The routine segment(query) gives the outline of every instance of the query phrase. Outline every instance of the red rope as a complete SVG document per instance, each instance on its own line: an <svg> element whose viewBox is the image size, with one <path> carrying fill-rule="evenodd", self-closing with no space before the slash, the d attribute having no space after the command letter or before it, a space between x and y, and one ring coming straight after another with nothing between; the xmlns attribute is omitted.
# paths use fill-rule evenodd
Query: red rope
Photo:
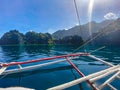
<svg viewBox="0 0 120 90"><path fill-rule="evenodd" d="M76 71L83 77L85 77L85 76L74 64L67 56L66 58L67 60ZM87 80L88 84L95 90L97 89L93 86L93 85L89 80Z"/></svg>
<svg viewBox="0 0 120 90"><path fill-rule="evenodd" d="M34 60L31 60L23 62L16 62L6 63L0 64L0 66L5 66L3 67L16 65L22 64L25 64L37 62L43 61L56 59L59 58L71 57L82 56L86 56L90 54L88 53L79 53L75 54L70 54L66 55L56 56L48 58L42 58Z"/></svg>

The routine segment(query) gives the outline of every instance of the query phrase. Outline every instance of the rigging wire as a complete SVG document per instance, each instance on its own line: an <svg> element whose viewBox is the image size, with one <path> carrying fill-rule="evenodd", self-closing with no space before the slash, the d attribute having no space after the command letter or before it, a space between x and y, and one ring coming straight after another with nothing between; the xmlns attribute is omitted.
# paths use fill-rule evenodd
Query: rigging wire
<svg viewBox="0 0 120 90"><path fill-rule="evenodd" d="M73 52L75 52L85 46L89 43L94 40L100 36L105 32L108 30L104 30L100 32L95 36L90 39L82 45L75 49Z"/></svg>
<svg viewBox="0 0 120 90"><path fill-rule="evenodd" d="M105 46L103 46L90 52L91 53L98 51L105 48Z"/></svg>
<svg viewBox="0 0 120 90"><path fill-rule="evenodd" d="M80 16L78 11L78 7L76 1L77 0L73 0L74 2L75 9L78 22L79 30L81 31L81 35L83 35L82 32L81 24L80 20ZM85 47L84 50L85 52ZM73 52L74 52L74 51L73 50Z"/></svg>
<svg viewBox="0 0 120 90"><path fill-rule="evenodd" d="M77 5L76 0L74 0L74 4L75 8L78 21L78 23L79 29L82 30L81 27L80 23L80 19ZM72 65L70 66L73 66L75 70L79 73L80 76L84 77L85 75L72 63L68 57L66 57L67 61ZM93 82L92 84L89 80L87 81L90 86L91 86L93 90L97 90L96 89L93 84ZM82 31L81 30L81 35L82 35ZM85 48L84 49L85 51Z"/></svg>
<svg viewBox="0 0 120 90"><path fill-rule="evenodd" d="M80 18L77 5L76 0L74 0L74 4L76 12L78 23L79 27L80 25ZM80 29L81 31L81 26Z"/></svg>
<svg viewBox="0 0 120 90"><path fill-rule="evenodd" d="M83 44L71 52L75 52L82 48L84 48L84 51L86 51L85 46L100 36L105 32L107 31L105 30L104 30L100 32L96 35L92 37L87 41ZM82 30L80 24L80 15L79 14L77 5L76 0L74 0L74 4L75 8L78 21L78 25L79 24L78 26L80 27L80 30ZM97 51L97 50L96 49L96 51Z"/></svg>

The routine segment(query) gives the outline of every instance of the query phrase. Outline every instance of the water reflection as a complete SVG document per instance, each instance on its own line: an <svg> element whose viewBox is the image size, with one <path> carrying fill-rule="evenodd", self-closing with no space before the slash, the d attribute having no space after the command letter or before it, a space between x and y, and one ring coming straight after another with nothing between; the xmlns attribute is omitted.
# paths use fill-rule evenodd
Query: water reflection
<svg viewBox="0 0 120 90"><path fill-rule="evenodd" d="M9 75L3 79L0 80L0 87L17 86L22 86L31 88L35 88L38 90L40 90L39 87L43 88L41 89L43 90L50 87L58 85L75 79L79 77L80 77L67 62L63 62L63 63L58 64L45 67L41 68L40 69L27 72L25 72L17 74L13 74ZM20 61L25 60L35 59L39 58L52 56L66 54L70 53L79 46L65 45L55 45L51 46L47 45L29 45L27 46L1 46L0 49L0 53L1 59L0 59L3 63L3 59L6 62ZM78 58L73 61L76 66L81 70L84 71L85 75L95 72L104 68L106 68L104 65L99 62L96 61L89 58L83 57L79 57L81 58ZM94 53L93 54L110 62L112 62L118 64L120 61L120 48L116 47L106 47L105 49L98 51ZM90 46L86 49L89 51L96 50L94 49L98 48L97 46L93 48L93 47ZM83 83L79 85L79 89L80 88L86 90L86 88L84 84L85 83ZM77 89L70 89L73 90L79 90L77 85ZM80 51L84 51L82 50L77 50ZM62 76L66 76L67 77L62 77ZM36 83L39 83L39 85L37 84ZM12 82L12 83L10 82L11 80ZM28 82L31 81L33 82ZM53 81L52 83L50 82ZM33 83L34 81L35 83ZM47 87L46 86L47 83ZM85 89L83 88L85 87Z"/></svg>
<svg viewBox="0 0 120 90"><path fill-rule="evenodd" d="M23 47L25 47L25 51L28 55L32 55L35 56L33 55L45 54L49 55L51 51L50 50L52 49L52 45L28 45Z"/></svg>
<svg viewBox="0 0 120 90"><path fill-rule="evenodd" d="M3 54L5 62L6 61L7 62L11 62L16 61L22 57L21 55L24 51L24 47L20 46L1 46L1 53Z"/></svg>
<svg viewBox="0 0 120 90"><path fill-rule="evenodd" d="M60 55L72 53L72 51L78 47L79 46L67 45L31 45L21 46L17 45L19 46L0 46L0 55L1 57L0 62L7 62L22 61L31 59L42 58L43 56L46 57L58 55ZM96 52L92 54L98 55L96 56L102 58L105 60L109 62L120 63L120 54L119 52L120 48L116 47L108 47L104 49ZM95 48L99 48L97 46L93 48L93 46L91 49L90 45L87 49L87 51L91 51L97 49ZM78 52L83 51L83 49L79 49L81 50L78 50ZM90 60L85 59L87 63L88 62L91 60L89 59ZM83 60L84 60L84 58L80 58Z"/></svg>
<svg viewBox="0 0 120 90"><path fill-rule="evenodd" d="M46 54L46 55L50 55L50 51L52 47L53 46L45 45L33 45L21 46L18 45L14 46L1 46L0 53L3 57L4 55L4 60L0 61L2 62L3 61L7 62L11 62L26 58L27 57L29 59L28 57L33 57L34 56Z"/></svg>
<svg viewBox="0 0 120 90"><path fill-rule="evenodd" d="M74 73L74 69L71 69L71 71L74 77L74 79L77 79L78 78L76 74ZM79 83L78 86L80 89L80 90L84 90L83 89L82 83Z"/></svg>

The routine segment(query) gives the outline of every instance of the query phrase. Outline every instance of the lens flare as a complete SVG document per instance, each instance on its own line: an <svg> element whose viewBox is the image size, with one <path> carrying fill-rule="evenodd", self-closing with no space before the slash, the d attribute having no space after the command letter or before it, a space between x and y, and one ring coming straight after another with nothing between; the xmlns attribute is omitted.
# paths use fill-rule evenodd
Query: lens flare
<svg viewBox="0 0 120 90"><path fill-rule="evenodd" d="M92 21L92 15L94 4L94 0L90 0L88 10L89 23L89 33L91 37L92 33L92 26L90 22Z"/></svg>

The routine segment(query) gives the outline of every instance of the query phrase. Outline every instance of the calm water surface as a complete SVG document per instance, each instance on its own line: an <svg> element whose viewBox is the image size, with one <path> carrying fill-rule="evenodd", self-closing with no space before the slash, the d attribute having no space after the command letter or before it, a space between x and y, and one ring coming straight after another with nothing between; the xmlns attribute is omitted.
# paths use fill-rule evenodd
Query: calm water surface
<svg viewBox="0 0 120 90"><path fill-rule="evenodd" d="M32 88L38 90L45 90L48 88L71 81L75 79L80 78L79 74L72 68L68 62L63 62L58 64L44 67L41 68L33 71L29 71L17 74L14 74L3 76L0 77L0 87L21 86L24 87ZM28 46L0 46L0 62L13 62L24 61L28 60L41 58L45 57L49 57L59 55L68 54L72 52L73 50L77 48L77 46L67 45L57 45L53 46L45 45L30 45ZM86 75L90 74L91 73L105 69L107 66L99 62L86 57L81 57L79 58L78 58L73 61L80 70ZM107 47L92 54L114 64L116 64L120 63L120 47L110 46ZM65 90L91 90L88 85L84 82L80 84L67 89ZM100 47L98 46L87 46L86 49L89 52L98 48ZM113 85L120 89L120 81L116 79L112 84ZM100 84L103 83L106 78L103 79L98 81L97 80L96 84ZM80 50L77 52L83 51L85 50ZM15 67L11 67L7 69L14 68ZM104 88L107 90L108 90L108 88Z"/></svg>

